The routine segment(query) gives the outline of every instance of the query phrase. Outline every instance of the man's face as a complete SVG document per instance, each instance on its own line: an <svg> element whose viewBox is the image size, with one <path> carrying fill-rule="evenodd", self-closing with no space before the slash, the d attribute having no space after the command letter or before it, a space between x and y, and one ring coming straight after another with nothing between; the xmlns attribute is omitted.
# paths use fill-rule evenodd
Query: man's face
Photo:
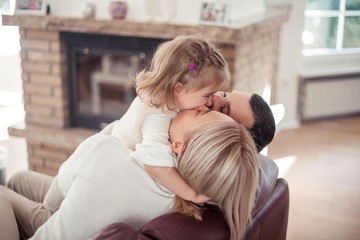
<svg viewBox="0 0 360 240"><path fill-rule="evenodd" d="M251 94L233 91L233 92L224 95L224 92L219 92L213 95L209 100L207 106L212 110L219 111L230 116L232 118L237 122L244 125L248 129L252 127L255 121L251 107L249 102L251 97Z"/></svg>

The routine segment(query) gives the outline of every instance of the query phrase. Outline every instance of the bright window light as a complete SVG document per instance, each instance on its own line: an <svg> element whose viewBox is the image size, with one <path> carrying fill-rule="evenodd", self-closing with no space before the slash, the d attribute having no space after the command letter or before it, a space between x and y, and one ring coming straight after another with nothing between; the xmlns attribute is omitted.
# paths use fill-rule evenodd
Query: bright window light
<svg viewBox="0 0 360 240"><path fill-rule="evenodd" d="M306 9L304 13L305 19L304 23L303 42L303 53L305 56L315 54L320 50L325 53L360 53L360 0L306 0Z"/></svg>
<svg viewBox="0 0 360 240"><path fill-rule="evenodd" d="M9 55L18 54L20 51L20 42L19 44L20 36L18 31L18 27L14 26L0 26L0 55Z"/></svg>
<svg viewBox="0 0 360 240"><path fill-rule="evenodd" d="M303 31L302 36L302 40L304 45L309 45L314 43L315 38L313 34L311 32L307 31Z"/></svg>

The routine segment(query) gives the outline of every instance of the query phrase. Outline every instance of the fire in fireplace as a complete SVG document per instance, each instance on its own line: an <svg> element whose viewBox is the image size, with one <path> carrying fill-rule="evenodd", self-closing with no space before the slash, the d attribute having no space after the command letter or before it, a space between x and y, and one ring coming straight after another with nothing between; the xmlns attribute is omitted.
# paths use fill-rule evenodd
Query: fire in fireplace
<svg viewBox="0 0 360 240"><path fill-rule="evenodd" d="M164 39L156 39L135 37L74 33L65 32L61 34L62 42L66 48L70 105L70 122L71 126L99 129L103 128L106 124L120 118L127 110L136 95L134 87L135 83L130 76L134 76L138 70L146 67L157 45L164 41Z"/></svg>

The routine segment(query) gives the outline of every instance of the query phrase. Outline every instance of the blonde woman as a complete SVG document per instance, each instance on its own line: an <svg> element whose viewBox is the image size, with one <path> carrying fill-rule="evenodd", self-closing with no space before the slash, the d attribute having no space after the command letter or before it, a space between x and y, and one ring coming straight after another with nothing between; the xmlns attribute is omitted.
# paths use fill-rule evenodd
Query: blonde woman
<svg viewBox="0 0 360 240"><path fill-rule="evenodd" d="M226 121L229 117L223 114L222 119L214 116L220 114L217 112L205 110L201 112L193 110L181 111L176 118L172 121L170 128L170 139L174 150L178 155L178 171L194 190L210 197L212 203L218 205L223 212L230 228L231 236L231 240L237 240L241 238L244 232L245 226L251 218L251 214L255 201L256 190L258 185L259 164L256 147L250 134L241 124ZM201 213L198 206L176 196L174 201L173 210L196 218L201 220ZM187 131L183 129L191 129L193 130Z"/></svg>
<svg viewBox="0 0 360 240"><path fill-rule="evenodd" d="M219 90L229 89L231 84L230 75L227 64L219 49L212 42L201 36L179 36L174 39L163 43L156 50L149 67L140 72L136 77L136 89L138 95L122 118L116 123L111 134L117 138L130 149L135 151L131 154L131 159L143 165L150 176L154 178L161 186L184 199L197 203L202 203L208 200L207 196L194 191L178 173L175 166L175 162L168 144L168 130L171 119L182 109L194 109L205 105L211 96ZM144 125L144 118L157 115L157 120ZM145 135L142 128L149 128L153 130Z"/></svg>

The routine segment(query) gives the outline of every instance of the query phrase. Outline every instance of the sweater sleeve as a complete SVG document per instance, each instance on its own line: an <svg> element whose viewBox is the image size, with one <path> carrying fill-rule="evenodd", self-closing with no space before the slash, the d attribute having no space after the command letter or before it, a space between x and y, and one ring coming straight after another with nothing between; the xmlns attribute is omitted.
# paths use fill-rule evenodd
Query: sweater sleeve
<svg viewBox="0 0 360 240"><path fill-rule="evenodd" d="M39 228L31 239L34 240L50 239L48 240L65 239L89 239L93 237L99 229L97 229L97 226L101 226L101 211L103 207L98 201L94 201L97 197L95 191L89 190L90 185L80 178L76 178L73 182L70 190L67 196L62 203L60 209L57 211ZM83 199L85 195L88 199Z"/></svg>
<svg viewBox="0 0 360 240"><path fill-rule="evenodd" d="M94 239L101 229L115 221L116 214L114 213L117 207L122 205L119 202L119 195L116 190L120 191L120 197L123 192L117 189L116 179L112 181L113 177L119 176L117 162L128 161L129 152L126 148L121 146L115 138L101 134L97 134L83 141L68 160L61 166L58 176L58 188L66 196L59 208L35 233L31 240L84 239Z"/></svg>
<svg viewBox="0 0 360 240"><path fill-rule="evenodd" d="M141 128L143 140L142 143L136 145L136 149L131 155L131 159L139 162L143 164L155 166L175 167L175 157L171 149L169 141L168 132L171 120L173 116L165 114L154 114L146 117L143 123Z"/></svg>

